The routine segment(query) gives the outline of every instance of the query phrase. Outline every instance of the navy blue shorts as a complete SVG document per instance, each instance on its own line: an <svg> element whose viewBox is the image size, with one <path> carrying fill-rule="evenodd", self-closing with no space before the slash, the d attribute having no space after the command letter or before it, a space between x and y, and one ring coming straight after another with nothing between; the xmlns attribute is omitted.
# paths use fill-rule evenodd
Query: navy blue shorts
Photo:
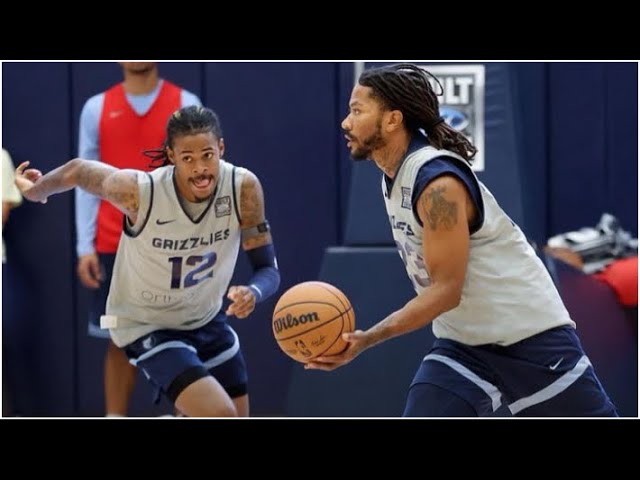
<svg viewBox="0 0 640 480"><path fill-rule="evenodd" d="M116 254L98 254L99 262L103 274L103 278L99 288L91 291L91 295L89 307L88 334L93 337L110 339L109 330L100 328L100 317L106 313L106 304L109 292Z"/></svg>
<svg viewBox="0 0 640 480"><path fill-rule="evenodd" d="M170 394L173 382L188 371L205 369L219 382L232 399L247 394L247 385L248 379L245 361L242 355L237 335L227 323L224 314L219 315L204 326L194 330L157 330L124 347L125 352L131 363L140 369L158 392L166 395L173 401L179 392Z"/></svg>
<svg viewBox="0 0 640 480"><path fill-rule="evenodd" d="M443 411L437 406L425 405L421 399L436 397L432 394L424 391L424 385L434 385L448 392L472 408L478 416L489 416L504 403L514 416L545 416L566 417L617 416L617 411L597 378L594 370L579 341L574 328L566 326L546 331L506 347L495 345L470 346L446 339L437 339L416 373L410 388L404 416L433 416L429 413Z"/></svg>

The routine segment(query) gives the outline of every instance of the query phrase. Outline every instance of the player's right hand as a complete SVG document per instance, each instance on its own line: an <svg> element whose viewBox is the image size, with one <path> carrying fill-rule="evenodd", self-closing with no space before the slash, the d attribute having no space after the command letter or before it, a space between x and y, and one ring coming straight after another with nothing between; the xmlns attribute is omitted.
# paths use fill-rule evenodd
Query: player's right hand
<svg viewBox="0 0 640 480"><path fill-rule="evenodd" d="M31 201L45 203L47 202L47 198L37 194L33 188L37 182L42 177L42 173L36 169L31 169L25 170L30 163L29 161L22 162L17 168L16 173L15 184L21 192L24 197Z"/></svg>
<svg viewBox="0 0 640 480"><path fill-rule="evenodd" d="M92 289L98 289L103 279L103 276L97 253L92 253L90 254L84 255L78 258L77 271L78 276L82 284L86 287Z"/></svg>
<svg viewBox="0 0 640 480"><path fill-rule="evenodd" d="M342 352L338 354L326 356L320 356L305 364L304 369L314 369L327 371L331 371L350 362L365 350L371 346L370 338L367 333L361 330L356 330L353 332L347 332L342 334L343 341L348 342L347 348Z"/></svg>

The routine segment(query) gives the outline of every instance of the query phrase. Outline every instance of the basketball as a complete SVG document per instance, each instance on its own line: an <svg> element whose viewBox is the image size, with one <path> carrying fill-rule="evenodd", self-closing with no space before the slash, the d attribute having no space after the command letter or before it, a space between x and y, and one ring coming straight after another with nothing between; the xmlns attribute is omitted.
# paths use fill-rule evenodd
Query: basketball
<svg viewBox="0 0 640 480"><path fill-rule="evenodd" d="M355 331L355 316L354 311L347 297L336 287L328 283L316 281L310 281L295 285L283 294L276 305L273 315L272 324L274 336L280 348L289 356L299 362L305 363L319 356L334 355L340 353L347 347L347 343L342 338L342 333Z"/></svg>

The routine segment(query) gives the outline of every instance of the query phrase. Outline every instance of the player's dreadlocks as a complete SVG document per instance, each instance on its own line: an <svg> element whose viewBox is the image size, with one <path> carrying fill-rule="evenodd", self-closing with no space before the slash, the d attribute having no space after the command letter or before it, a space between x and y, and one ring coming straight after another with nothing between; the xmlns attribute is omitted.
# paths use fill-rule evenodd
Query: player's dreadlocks
<svg viewBox="0 0 640 480"><path fill-rule="evenodd" d="M475 146L462 134L445 123L443 118L439 114L439 106L437 96L429 81L429 76L442 88L440 82L431 74L417 65L403 63L366 70L359 77L359 84L371 88L374 96L381 101L386 110L400 110L403 114L406 127L413 133L417 133L421 128L426 133L430 144L435 148L448 150L458 154L470 163L477 150Z"/></svg>

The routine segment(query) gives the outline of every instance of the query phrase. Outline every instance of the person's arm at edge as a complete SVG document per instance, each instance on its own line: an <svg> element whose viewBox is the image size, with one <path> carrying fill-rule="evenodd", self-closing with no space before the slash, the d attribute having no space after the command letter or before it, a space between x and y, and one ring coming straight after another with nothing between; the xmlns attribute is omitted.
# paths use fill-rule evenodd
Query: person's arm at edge
<svg viewBox="0 0 640 480"><path fill-rule="evenodd" d="M12 207L10 202L3 201L2 204L2 222L3 228L6 223L9 217L10 212L11 208Z"/></svg>
<svg viewBox="0 0 640 480"><path fill-rule="evenodd" d="M22 200L22 197L14 182L15 178L14 167L11 157L8 151L2 148L2 180L3 184L2 191L2 225L4 226L8 220L11 210L21 204Z"/></svg>

